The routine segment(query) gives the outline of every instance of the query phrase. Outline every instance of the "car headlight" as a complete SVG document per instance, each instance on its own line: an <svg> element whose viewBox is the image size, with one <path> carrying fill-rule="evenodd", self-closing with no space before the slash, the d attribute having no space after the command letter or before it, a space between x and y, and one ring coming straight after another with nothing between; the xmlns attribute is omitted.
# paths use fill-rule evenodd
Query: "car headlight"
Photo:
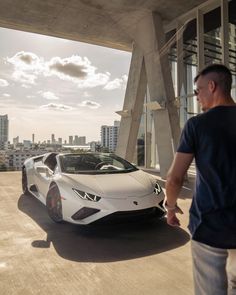
<svg viewBox="0 0 236 295"><path fill-rule="evenodd" d="M154 192L157 196L158 195L162 192L162 188L161 187L158 183L157 181L154 188Z"/></svg>
<svg viewBox="0 0 236 295"><path fill-rule="evenodd" d="M81 199L90 201L97 202L102 198L100 197L90 193L84 192L74 188L71 189L76 193L76 195L80 197Z"/></svg>

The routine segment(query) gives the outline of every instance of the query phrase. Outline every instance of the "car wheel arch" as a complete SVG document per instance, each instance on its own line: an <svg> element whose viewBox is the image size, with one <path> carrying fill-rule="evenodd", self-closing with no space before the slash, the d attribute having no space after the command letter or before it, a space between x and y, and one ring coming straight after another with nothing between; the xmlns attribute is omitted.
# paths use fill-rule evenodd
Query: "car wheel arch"
<svg viewBox="0 0 236 295"><path fill-rule="evenodd" d="M46 198L46 206L48 210L49 217L54 221L58 223L61 223L63 220L62 209L62 205L60 191L58 185L55 183L57 182L52 182L49 187L49 189ZM55 204L56 201L56 206ZM54 198L54 202L53 200Z"/></svg>

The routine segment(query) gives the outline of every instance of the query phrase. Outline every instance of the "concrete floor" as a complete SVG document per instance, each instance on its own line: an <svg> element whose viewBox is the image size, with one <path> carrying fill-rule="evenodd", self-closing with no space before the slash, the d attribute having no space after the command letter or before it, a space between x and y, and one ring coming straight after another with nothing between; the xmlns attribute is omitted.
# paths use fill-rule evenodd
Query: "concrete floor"
<svg viewBox="0 0 236 295"><path fill-rule="evenodd" d="M151 295L193 295L191 260L189 240L189 235L187 230L188 210L191 200L191 190L186 188L182 191L179 203L185 214L180 217L182 228L172 228L167 226L165 220L137 224L109 225L100 225L86 228L69 224L55 224L48 217L44 206L32 197L24 196L21 191L21 172L0 172L0 295L26 295L31 294L46 295L107 295L125 295L129 294L140 295L146 294Z"/></svg>

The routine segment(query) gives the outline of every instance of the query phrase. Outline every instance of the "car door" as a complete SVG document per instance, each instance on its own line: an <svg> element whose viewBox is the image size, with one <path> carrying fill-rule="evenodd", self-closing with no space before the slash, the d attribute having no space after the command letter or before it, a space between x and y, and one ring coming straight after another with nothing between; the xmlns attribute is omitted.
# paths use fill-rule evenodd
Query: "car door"
<svg viewBox="0 0 236 295"><path fill-rule="evenodd" d="M38 166L37 168L36 166L35 177L35 183L38 190L38 192L41 198L43 198L46 202L47 191L48 193L49 186L53 178L54 174L47 166Z"/></svg>

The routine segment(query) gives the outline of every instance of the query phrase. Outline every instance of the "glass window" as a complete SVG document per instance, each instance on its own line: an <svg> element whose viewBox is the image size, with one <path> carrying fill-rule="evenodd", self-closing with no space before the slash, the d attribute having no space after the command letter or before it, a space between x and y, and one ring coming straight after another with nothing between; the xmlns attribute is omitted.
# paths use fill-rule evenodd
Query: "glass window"
<svg viewBox="0 0 236 295"><path fill-rule="evenodd" d="M86 174L99 174L110 173L108 174L117 173L123 173L130 172L138 170L138 169L127 161L113 154L100 154L73 154L61 155L59 158L62 172L66 173L81 174L81 173Z"/></svg>

